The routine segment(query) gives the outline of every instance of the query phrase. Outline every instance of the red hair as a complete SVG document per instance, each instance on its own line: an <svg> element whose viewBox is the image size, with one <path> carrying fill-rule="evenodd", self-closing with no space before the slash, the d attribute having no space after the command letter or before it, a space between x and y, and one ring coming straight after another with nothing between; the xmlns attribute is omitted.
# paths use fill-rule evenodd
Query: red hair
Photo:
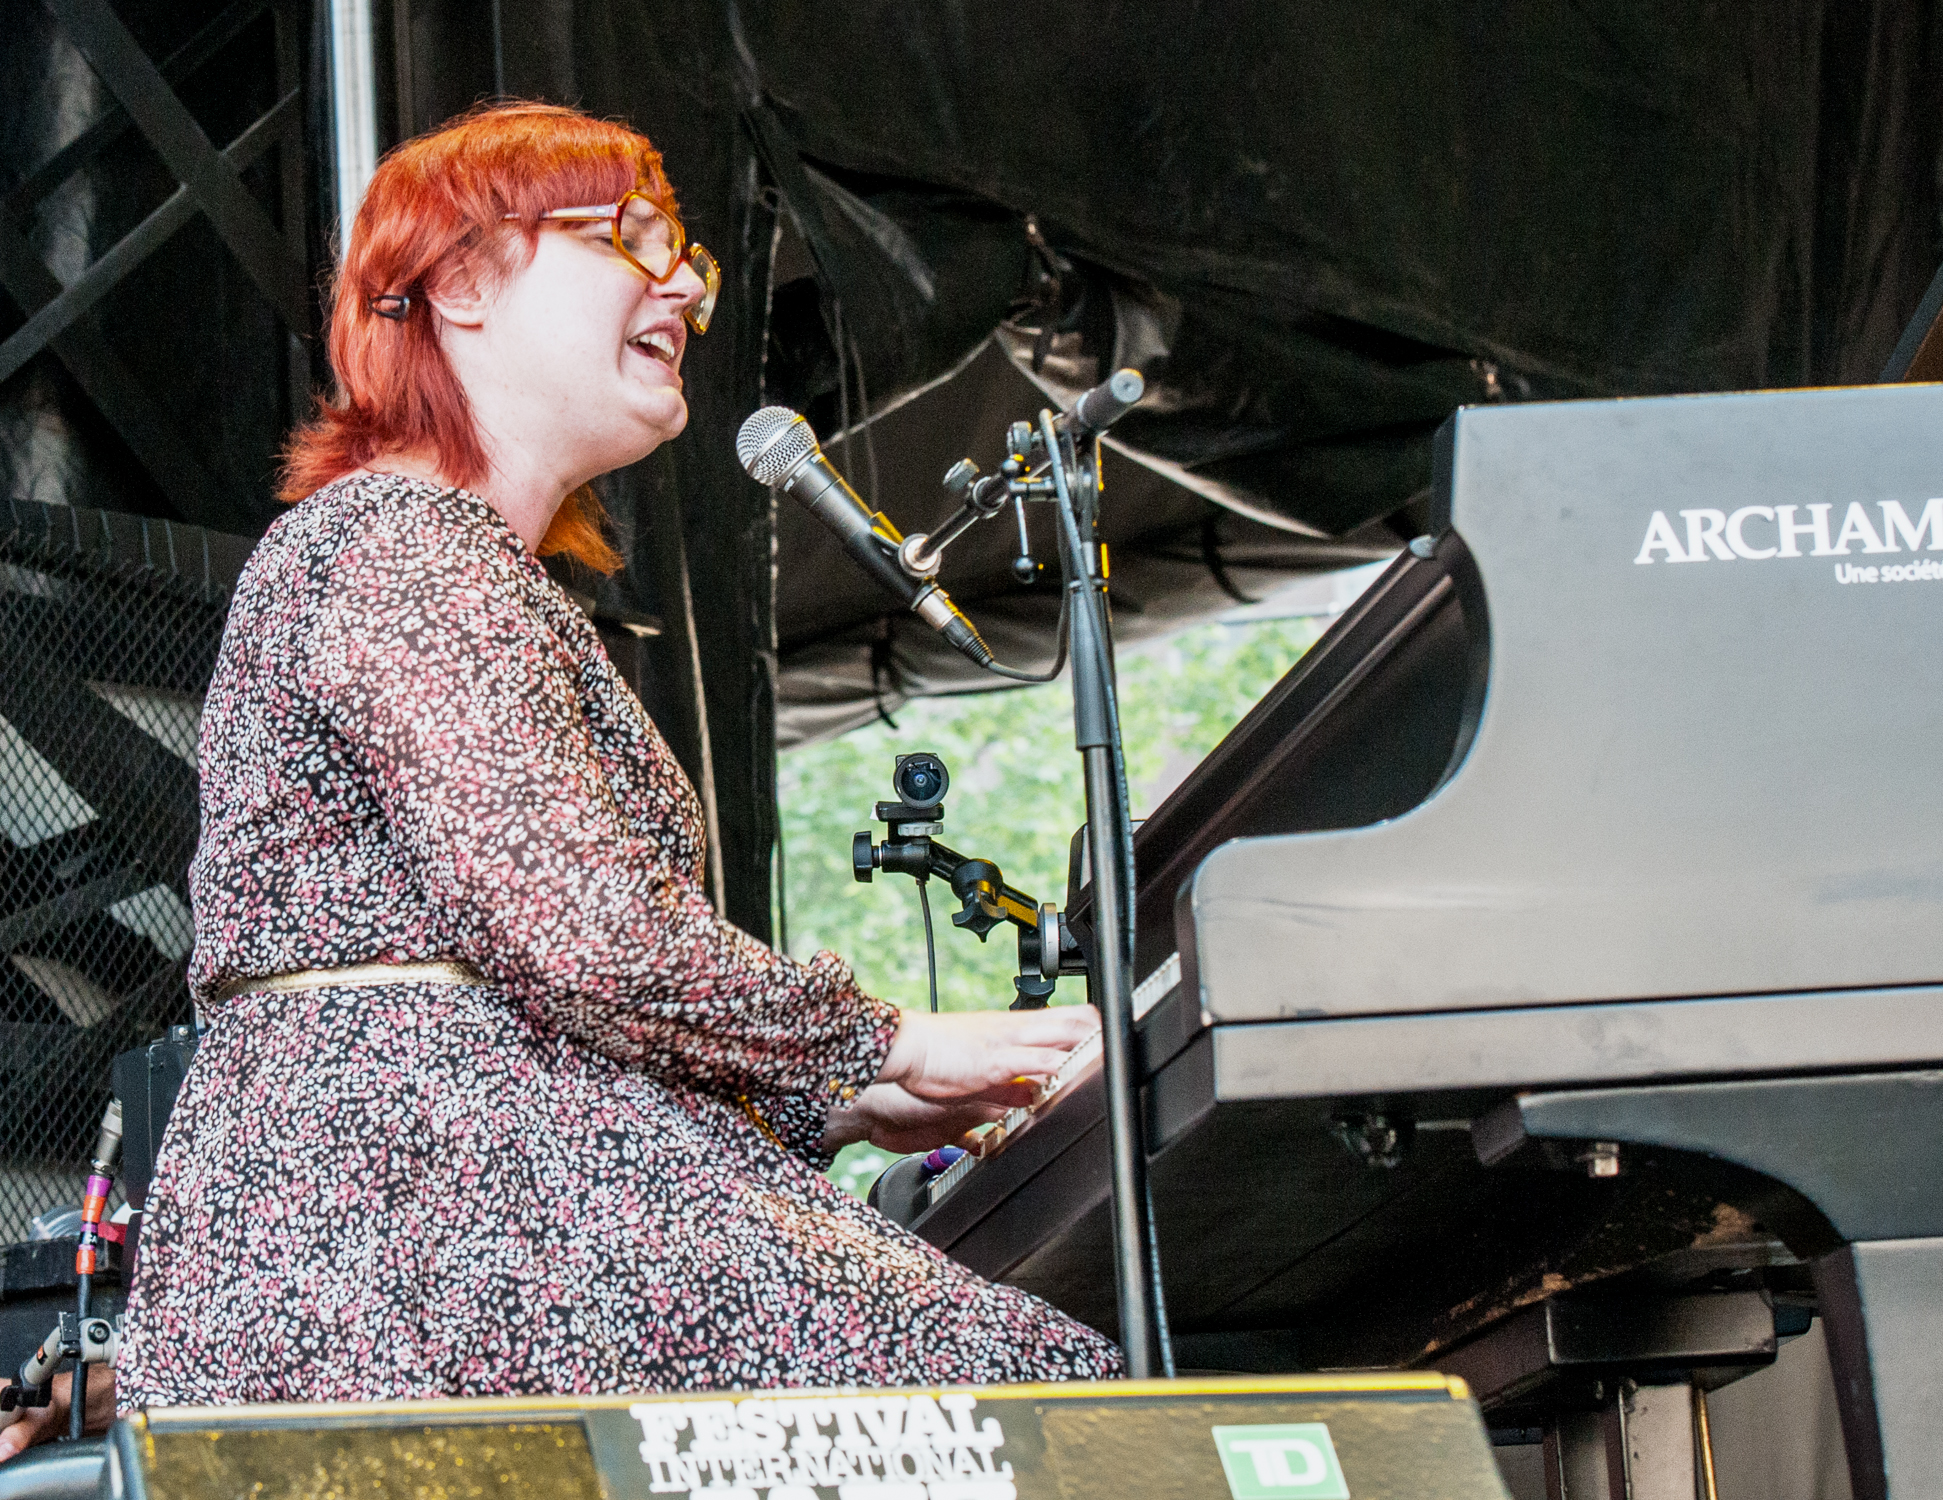
<svg viewBox="0 0 1943 1500"><path fill-rule="evenodd" d="M391 453L434 453L440 472L462 486L476 484L489 472L487 456L465 393L438 342L435 319L425 293L459 281L490 286L531 261L544 211L561 206L612 202L637 187L673 210L674 199L658 154L646 137L624 126L558 106L524 102L476 108L434 133L404 143L383 157L370 181L333 289L328 352L339 390L293 438L286 451L278 495L287 503ZM604 534L605 515L590 488L582 487L564 502L539 546L540 554L567 553L603 572L615 572L623 560ZM387 294L410 298L402 320L373 312L371 300Z"/></svg>

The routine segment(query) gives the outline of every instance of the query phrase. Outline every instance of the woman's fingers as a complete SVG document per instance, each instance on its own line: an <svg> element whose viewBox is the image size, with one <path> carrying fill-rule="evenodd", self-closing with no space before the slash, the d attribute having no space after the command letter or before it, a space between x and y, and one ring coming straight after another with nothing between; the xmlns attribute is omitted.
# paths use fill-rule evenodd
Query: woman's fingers
<svg viewBox="0 0 1943 1500"><path fill-rule="evenodd" d="M0 1463L4 1463L30 1447L65 1434L69 1426L71 1374L63 1371L52 1379L50 1404L44 1407L23 1409L18 1420L0 1431ZM115 1417L116 1395L112 1369L97 1365L89 1368L84 1433L98 1435L107 1431Z"/></svg>
<svg viewBox="0 0 1943 1500"><path fill-rule="evenodd" d="M4 1463L28 1447L53 1436L56 1429L50 1414L51 1408L35 1408L22 1413L18 1420L0 1431L0 1463Z"/></svg>
<svg viewBox="0 0 1943 1500"><path fill-rule="evenodd" d="M969 1022L979 1022L985 1044L994 1049L1022 1049L1060 1057L1095 1034L1100 1026L1098 1013L1090 1006L1075 1006L1034 1012L980 1012L962 1017Z"/></svg>
<svg viewBox="0 0 1943 1500"><path fill-rule="evenodd" d="M830 1150L865 1138L882 1149L910 1152L953 1143L970 1130L999 1119L1011 1109L1033 1105L1042 1098L1044 1081L1059 1071L1075 1047L1097 1034L1100 1019L1089 1006L1031 1012L905 1013L878 1081L846 1106L830 1111L823 1143Z"/></svg>
<svg viewBox="0 0 1943 1500"><path fill-rule="evenodd" d="M0 1464L30 1447L52 1439L68 1429L70 1375L64 1373L54 1378L51 1403L45 1407L23 1409L17 1421L0 1431ZM91 1398L88 1405L92 1409L95 1403Z"/></svg>
<svg viewBox="0 0 1943 1500"><path fill-rule="evenodd" d="M1030 1102L1032 1092L1014 1087L1016 1080L1044 1079L1057 1071L1073 1048L1098 1031L1098 1017L1088 1006L1033 1012L988 1012L942 1015L906 1012L880 1080L897 1084L915 1096L936 1100L973 1097L1016 1104Z"/></svg>
<svg viewBox="0 0 1943 1500"><path fill-rule="evenodd" d="M1002 1117L1007 1105L968 1099L937 1101L919 1098L894 1085L876 1085L862 1093L857 1103L875 1127L905 1127L948 1132L946 1139Z"/></svg>
<svg viewBox="0 0 1943 1500"><path fill-rule="evenodd" d="M1090 1004L1046 1009L1036 1011L997 1013L1011 1018L1015 1027L1014 1040L1028 1044L1074 1046L1096 1033L1101 1025L1099 1014Z"/></svg>
<svg viewBox="0 0 1943 1500"><path fill-rule="evenodd" d="M1003 1082L955 1095L941 1096L980 1104L996 1110L1000 1115L1014 1108L1028 1107L1038 1103L1043 1096L1041 1079L1015 1076Z"/></svg>
<svg viewBox="0 0 1943 1500"><path fill-rule="evenodd" d="M1003 1117L1004 1107L971 1102L938 1105L923 1101L912 1101L920 1108L894 1115L879 1122L870 1135L871 1142L882 1149L903 1154L930 1150L940 1146L958 1143L971 1131Z"/></svg>
<svg viewBox="0 0 1943 1500"><path fill-rule="evenodd" d="M1071 1054L1072 1047L1030 1046L1013 1045L992 1050L990 1064L996 1076L1004 1079L1042 1077L1056 1073Z"/></svg>
<svg viewBox="0 0 1943 1500"><path fill-rule="evenodd" d="M974 1099L1008 1108L1026 1107L1039 1103L1043 1097L1046 1081L1069 1054L1055 1053L1056 1062L1049 1066L1023 1061L1017 1056L996 1062L985 1077L991 1081L967 1079L922 1079L913 1091L924 1097L938 1099Z"/></svg>
<svg viewBox="0 0 1943 1500"><path fill-rule="evenodd" d="M1011 1106L1009 1101L990 1102L974 1099L936 1101L919 1098L894 1085L878 1084L867 1089L841 1111L833 1111L826 1124L824 1147L829 1150L866 1139L876 1146L902 1154L922 1151L957 1142L968 1132L1002 1118Z"/></svg>

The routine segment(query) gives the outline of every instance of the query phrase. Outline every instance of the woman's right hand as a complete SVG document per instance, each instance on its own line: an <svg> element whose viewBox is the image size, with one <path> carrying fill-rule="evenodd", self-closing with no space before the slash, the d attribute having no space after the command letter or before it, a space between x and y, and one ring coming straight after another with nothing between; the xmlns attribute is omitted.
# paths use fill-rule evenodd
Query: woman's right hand
<svg viewBox="0 0 1943 1500"><path fill-rule="evenodd" d="M1054 1074L1072 1050L1099 1031L1100 1017L1090 1004L1052 1009L935 1014L906 1010L877 1082L897 1084L916 1098L939 1101L973 1099L1009 1107L1035 1103L1038 1082Z"/></svg>

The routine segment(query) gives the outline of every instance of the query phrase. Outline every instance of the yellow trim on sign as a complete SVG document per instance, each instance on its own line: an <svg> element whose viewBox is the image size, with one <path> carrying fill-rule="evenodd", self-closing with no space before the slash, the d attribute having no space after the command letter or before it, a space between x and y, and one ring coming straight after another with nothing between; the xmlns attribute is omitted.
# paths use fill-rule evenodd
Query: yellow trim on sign
<svg viewBox="0 0 1943 1500"><path fill-rule="evenodd" d="M1049 1382L999 1386L962 1388L981 1392L986 1399L1018 1399L1144 1397L1263 1394L1361 1394L1405 1392L1446 1392L1454 1399L1467 1399L1469 1390L1461 1378L1430 1372L1372 1372L1365 1374L1302 1375L1274 1377L1215 1377L1194 1379Z"/></svg>
<svg viewBox="0 0 1943 1500"><path fill-rule="evenodd" d="M154 1408L129 1419L141 1429L277 1426L316 1421L344 1424L390 1418L476 1417L500 1420L521 1415L560 1417L590 1410L624 1409L637 1402L735 1400L753 1398L786 1399L964 1392L983 1400L1036 1400L1275 1395L1354 1395L1409 1392L1443 1393L1453 1400L1468 1400L1470 1390L1462 1378L1430 1372L1372 1372L1343 1374L1081 1382L1046 1382L1014 1385L877 1388L852 1387L713 1392L654 1392L577 1396L455 1398L329 1403L273 1403L249 1405Z"/></svg>

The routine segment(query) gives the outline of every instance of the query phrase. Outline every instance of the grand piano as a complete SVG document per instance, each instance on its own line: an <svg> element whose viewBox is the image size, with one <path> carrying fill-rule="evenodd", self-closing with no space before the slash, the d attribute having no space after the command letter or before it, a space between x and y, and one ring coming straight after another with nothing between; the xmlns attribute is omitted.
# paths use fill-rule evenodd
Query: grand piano
<svg viewBox="0 0 1943 1500"><path fill-rule="evenodd" d="M1136 833L1137 1009L1144 1118L1168 1315L1181 1365L1241 1372L1430 1366L1468 1377L1496 1428L1542 1434L1548 1495L1707 1495L1704 1392L1763 1364L1817 1312L1826 1328L1856 1496L1943 1492L1943 503L1943 386L1890 387L1466 408L1439 435L1434 523ZM1101 1078L1096 1067L1063 1088L995 1153L931 1188L884 1198L916 1233L982 1273L1032 1290L1101 1329L1115 1328ZM1084 929L1087 891L1069 892L1069 915Z"/></svg>

